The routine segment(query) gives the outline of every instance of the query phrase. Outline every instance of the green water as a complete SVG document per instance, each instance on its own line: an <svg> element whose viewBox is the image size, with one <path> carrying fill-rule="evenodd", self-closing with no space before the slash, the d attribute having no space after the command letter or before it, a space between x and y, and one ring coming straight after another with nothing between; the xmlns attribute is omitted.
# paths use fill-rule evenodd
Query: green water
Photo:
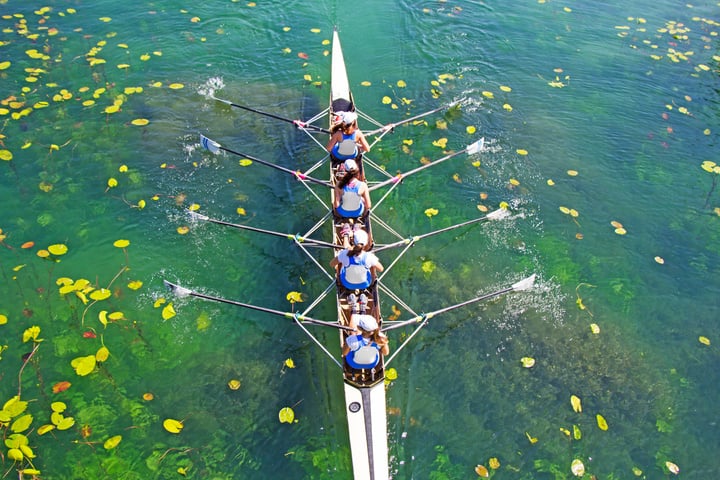
<svg viewBox="0 0 720 480"><path fill-rule="evenodd" d="M222 105L200 94L222 79L219 97L292 118L308 118L327 106L331 28L338 25L357 105L383 124L463 98L462 111L428 117L428 125L401 127L375 147L371 157L391 172L406 171L443 152L431 143L445 136L452 150L485 136L487 149L480 157L461 156L407 179L374 213L405 235L420 234L478 216L478 204L493 210L508 202L512 217L424 240L410 250L384 280L415 311L431 311L502 287L537 272L537 288L434 318L393 363L399 377L387 388L393 478L475 478L474 466L499 459L493 478L571 479L570 462L580 458L589 478L646 478L671 478L665 462L676 463L683 478L708 479L720 474L718 412L720 221L718 175L701 169L703 161L718 161L718 4L661 2L355 2L205 2L49 2L44 5L11 0L1 3L0 68L2 145L13 157L0 163L1 292L0 371L0 402L20 393L34 419L25 433L42 478L178 478L182 467L189 478L351 478L340 374L334 363L286 319L192 299L173 298L162 286L164 277L207 293L282 310L291 309L285 294L299 290L311 301L329 280L287 240L190 221L183 210L193 204L212 217L282 232L305 232L323 215L323 206L297 182L259 164L242 167L235 156L211 156L197 146L200 132L231 148L292 168L308 169L324 156L310 138L284 124ZM60 278L83 279L111 291L110 298L96 302L58 293ZM38 435L38 428L49 423L53 401L64 401L75 426ZM96 353L104 343L111 356L87 376L78 376L70 362ZM36 253L56 243L68 246L67 254L41 259ZM278 410L292 405L299 422L279 424ZM157 299L171 301L177 315L164 322ZM161 423L168 418L185 421L180 434L167 433ZM337 333L312 329L337 354ZM327 299L312 315L332 319L335 305ZM21 340L30 326L40 326L39 342ZM5 445L3 472L17 473ZM104 328L100 312L122 312ZM582 398L582 413L573 412L570 395ZM117 448L104 449L106 439L123 436ZM105 64L89 65L92 47ZM122 94L119 112L103 113ZM54 384L71 381L69 389L53 394ZM523 369L520 358L534 357L535 367ZM112 246L119 238L131 241L126 250ZM608 430L598 428L597 413L606 418ZM612 222L620 222L628 234L617 235ZM238 391L227 388L231 378L242 381ZM17 114L43 100L48 106ZM455 77L433 88L443 73ZM576 424L582 439L567 437ZM30 48L49 57L31 59ZM71 97L52 99L65 88ZM297 368L282 368L289 357ZM382 253L386 266L395 256ZM387 95L398 108L382 103Z"/></svg>

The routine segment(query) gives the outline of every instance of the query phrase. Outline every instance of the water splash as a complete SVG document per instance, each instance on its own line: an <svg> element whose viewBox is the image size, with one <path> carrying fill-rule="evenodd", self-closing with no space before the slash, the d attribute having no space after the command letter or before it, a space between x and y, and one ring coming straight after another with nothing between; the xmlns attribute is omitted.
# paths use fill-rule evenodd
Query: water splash
<svg viewBox="0 0 720 480"><path fill-rule="evenodd" d="M205 96L207 99L211 99L214 95L215 91L223 89L225 86L224 81L222 77L211 77L202 85L198 87L197 92L201 95Z"/></svg>

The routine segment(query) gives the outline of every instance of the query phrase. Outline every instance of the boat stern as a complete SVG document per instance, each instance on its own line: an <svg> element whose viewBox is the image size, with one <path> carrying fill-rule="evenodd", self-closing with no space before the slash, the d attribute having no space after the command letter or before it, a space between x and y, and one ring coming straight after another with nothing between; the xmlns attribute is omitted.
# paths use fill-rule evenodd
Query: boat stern
<svg viewBox="0 0 720 480"><path fill-rule="evenodd" d="M344 386L346 409L354 476L354 480L389 480L386 404L384 381L369 387L359 388L346 382Z"/></svg>

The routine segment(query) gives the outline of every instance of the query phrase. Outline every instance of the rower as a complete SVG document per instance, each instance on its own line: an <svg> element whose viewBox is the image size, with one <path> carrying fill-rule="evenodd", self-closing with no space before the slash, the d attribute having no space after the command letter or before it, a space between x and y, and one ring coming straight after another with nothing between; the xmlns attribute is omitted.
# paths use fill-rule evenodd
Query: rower
<svg viewBox="0 0 720 480"><path fill-rule="evenodd" d="M351 317L350 325L354 330L354 335L348 336L344 345L342 353L349 366L355 369L370 369L375 367L380 361L380 354L385 355L389 353L388 339L380 330L376 319L371 315L354 313Z"/></svg>
<svg viewBox="0 0 720 480"><path fill-rule="evenodd" d="M363 250L368 243L368 233L361 229L357 229L353 234L353 248L341 250L336 257L331 260L330 265L338 270L338 278L342 286L349 290L363 290L371 286L375 276L375 272L383 272L383 266L375 255L376 254Z"/></svg>
<svg viewBox="0 0 720 480"><path fill-rule="evenodd" d="M359 178L359 169L356 161L352 159L347 159L343 164L346 172L336 185L334 195L334 206L336 214L343 218L356 218L362 216L365 212L371 208L371 203L368 185Z"/></svg>
<svg viewBox="0 0 720 480"><path fill-rule="evenodd" d="M350 159L357 159L361 153L370 151L370 146L362 133L357 126L357 113L350 111L346 112L337 112L338 123L332 129L332 134L326 148L335 162L340 162Z"/></svg>

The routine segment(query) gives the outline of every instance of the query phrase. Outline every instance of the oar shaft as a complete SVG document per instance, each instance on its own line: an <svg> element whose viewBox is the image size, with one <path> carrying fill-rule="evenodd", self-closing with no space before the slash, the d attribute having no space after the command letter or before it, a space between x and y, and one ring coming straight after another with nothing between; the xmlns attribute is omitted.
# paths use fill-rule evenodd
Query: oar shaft
<svg viewBox="0 0 720 480"><path fill-rule="evenodd" d="M272 231L246 225L238 224L217 219L216 219L202 215L197 217L208 222L229 227L256 232L298 241L300 243L304 243L331 248L339 248L340 246L335 244L323 241L306 238L299 235L295 235L286 233Z"/></svg>
<svg viewBox="0 0 720 480"><path fill-rule="evenodd" d="M277 115L272 113L266 112L250 107L237 104L230 101L214 97L216 100L231 106L275 119L296 125L297 127L329 134L332 133L328 130L311 124L307 124L301 121L291 119Z"/></svg>
<svg viewBox="0 0 720 480"><path fill-rule="evenodd" d="M374 135L381 132L392 129L398 126L409 123L424 117L435 113L443 110L451 108L461 102L454 102L449 104L441 106L426 112L404 119L398 122L393 123L368 132L362 132L366 135Z"/></svg>
<svg viewBox="0 0 720 480"><path fill-rule="evenodd" d="M221 297L213 296L190 290L168 281L164 279L164 283L173 291L183 290L184 294L205 300L228 304L275 315L293 319L299 322L309 323L336 328L340 329L351 330L350 328L333 322L329 322L290 312L285 312L265 307L262 307L233 300L228 299Z"/></svg>
<svg viewBox="0 0 720 480"><path fill-rule="evenodd" d="M497 291L476 297L454 305L450 306L431 312L419 315L411 319L392 324L382 330L385 331L396 329L408 325L425 321L437 315L466 306L470 304L496 297L514 290L513 287L508 287Z"/></svg>
<svg viewBox="0 0 720 480"><path fill-rule="evenodd" d="M373 185L368 190L373 191L377 189L393 183L397 183L409 176L431 167L455 157L466 152L467 148L447 155L439 159L412 169L407 172L399 174L392 178Z"/></svg>
<svg viewBox="0 0 720 480"><path fill-rule="evenodd" d="M333 187L329 182L321 180L305 175L300 172L260 159L244 153L233 150L224 146L220 146L219 149L238 156L243 157L266 166L279 170L294 176L299 180L308 181L331 188Z"/></svg>
<svg viewBox="0 0 720 480"><path fill-rule="evenodd" d="M447 227L438 230L415 236L392 243L378 246L373 250L377 252L396 247L406 245L410 243L415 243L420 240L441 233L473 224L489 220L487 215L482 217L463 222Z"/></svg>

